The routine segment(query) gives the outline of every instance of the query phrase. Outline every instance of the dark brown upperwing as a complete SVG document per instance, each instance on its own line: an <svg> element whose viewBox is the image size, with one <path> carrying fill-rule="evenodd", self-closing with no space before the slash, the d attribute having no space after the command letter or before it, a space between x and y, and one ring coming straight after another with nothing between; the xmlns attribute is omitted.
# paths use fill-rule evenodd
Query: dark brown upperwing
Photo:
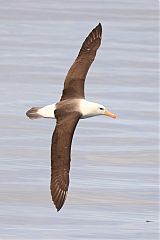
<svg viewBox="0 0 160 240"><path fill-rule="evenodd" d="M57 121L56 127L53 134L52 138L51 151L51 183L50 187L51 191L52 199L58 211L61 209L65 201L69 185L69 180L70 160L70 156L72 139L74 132L75 129L81 115L79 112L76 112L68 113L62 110L55 110L55 114Z"/></svg>
<svg viewBox="0 0 160 240"><path fill-rule="evenodd" d="M96 52L99 47L101 42L102 32L102 27L100 23L91 31L91 32L88 36L83 43L77 58L71 67L67 75L64 83L64 87L61 99L61 101L70 98L85 98L84 93L84 84L86 76L90 66L94 60L95 56L96 56Z"/></svg>

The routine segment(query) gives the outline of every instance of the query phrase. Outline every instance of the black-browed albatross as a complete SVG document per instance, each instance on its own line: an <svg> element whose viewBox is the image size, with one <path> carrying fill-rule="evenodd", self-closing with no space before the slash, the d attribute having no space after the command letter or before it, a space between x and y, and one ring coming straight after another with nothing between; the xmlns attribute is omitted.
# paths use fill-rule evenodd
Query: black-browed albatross
<svg viewBox="0 0 160 240"><path fill-rule="evenodd" d="M31 119L35 119L40 117L49 118L56 118L56 126L52 136L51 153L51 182L50 187L51 191L52 199L58 211L61 209L65 201L68 190L69 184L70 158L71 147L72 139L76 126L78 122L81 118L86 118L95 116L100 115L105 115L116 119L116 115L110 112L102 105L97 103L91 102L85 100L84 89L84 84L86 76L90 66L94 60L97 50L101 43L102 31L102 27L100 22L90 33L83 43L78 55L75 61L71 67L65 79L63 92L61 98L59 102L41 108L39 107L34 107L27 111L26 115Z"/></svg>

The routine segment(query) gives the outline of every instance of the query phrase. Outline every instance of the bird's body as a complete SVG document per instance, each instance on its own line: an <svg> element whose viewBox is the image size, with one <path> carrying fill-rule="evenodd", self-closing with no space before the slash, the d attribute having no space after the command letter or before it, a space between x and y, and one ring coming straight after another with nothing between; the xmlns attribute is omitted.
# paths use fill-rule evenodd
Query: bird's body
<svg viewBox="0 0 160 240"><path fill-rule="evenodd" d="M65 79L63 92L60 101L56 103L42 107L34 107L27 111L27 116L32 119L41 118L39 117L50 118L56 118L56 126L52 137L51 152L51 185L50 187L51 191L52 199L58 211L61 209L65 201L69 185L70 156L71 146L73 134L77 124L80 119L85 118L101 115L106 115L114 118L117 116L107 110L103 105L85 100L84 88L84 84L87 73L96 55L96 52L99 47L101 42L102 30L101 24L98 24L91 32L88 36L83 43L78 55L75 61L71 67Z"/></svg>
<svg viewBox="0 0 160 240"><path fill-rule="evenodd" d="M78 111L81 115L80 119L92 117L100 115L104 115L105 109L106 108L102 105L92 102L87 101L84 99L70 99L68 100L64 100L58 103L51 104L41 108L31 108L27 114L31 119L38 118L51 118L55 119L55 115L54 112L55 110L59 110L65 108L65 111L68 112ZM101 108L102 110L99 109Z"/></svg>

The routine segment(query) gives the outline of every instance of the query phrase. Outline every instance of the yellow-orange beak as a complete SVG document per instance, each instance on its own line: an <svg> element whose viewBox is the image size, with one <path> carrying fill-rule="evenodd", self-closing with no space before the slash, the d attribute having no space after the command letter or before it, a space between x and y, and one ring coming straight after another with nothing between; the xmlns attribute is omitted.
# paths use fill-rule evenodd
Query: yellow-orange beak
<svg viewBox="0 0 160 240"><path fill-rule="evenodd" d="M106 109L104 114L107 116L114 118L118 117L117 116L111 112L107 110Z"/></svg>

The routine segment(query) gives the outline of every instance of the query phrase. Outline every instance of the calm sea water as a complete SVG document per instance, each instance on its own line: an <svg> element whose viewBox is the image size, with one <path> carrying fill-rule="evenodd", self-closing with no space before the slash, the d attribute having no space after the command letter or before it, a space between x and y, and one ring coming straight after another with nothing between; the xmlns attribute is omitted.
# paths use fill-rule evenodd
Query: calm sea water
<svg viewBox="0 0 160 240"><path fill-rule="evenodd" d="M158 1L148 0L79 1L27 0L0 1L0 113L0 147L0 240L7 240L42 240L87 240L91 239L102 240L128 239L143 240L151 240L158 239L158 112L158 75L157 71L158 65L158 19ZM90 69L86 82L86 95L88 100L99 102L107 106L110 110L118 115L118 119L115 120L103 117L97 117L80 121L74 137L72 152L72 162L69 193L63 209L57 213L52 203L49 189L50 179L50 145L52 132L55 126L55 121L45 119L34 121L27 119L25 115L26 110L33 106L42 106L57 101L60 97L64 79L67 72L78 52L82 42L92 28L96 26L100 21L103 26L103 40L95 61Z"/></svg>

